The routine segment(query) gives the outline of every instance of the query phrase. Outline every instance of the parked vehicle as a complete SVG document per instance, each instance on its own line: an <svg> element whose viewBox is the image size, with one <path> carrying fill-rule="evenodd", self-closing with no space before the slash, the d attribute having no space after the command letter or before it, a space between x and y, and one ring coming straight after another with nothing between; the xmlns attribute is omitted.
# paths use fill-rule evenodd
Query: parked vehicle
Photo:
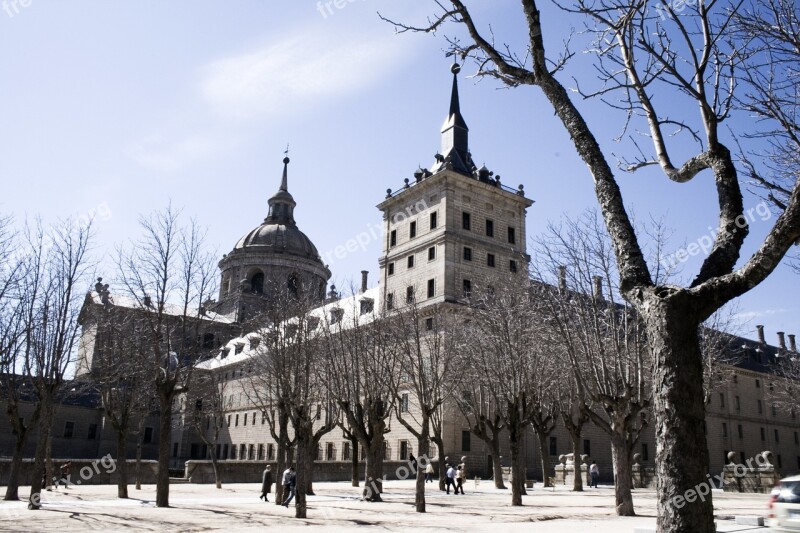
<svg viewBox="0 0 800 533"><path fill-rule="evenodd" d="M771 494L769 506L770 510L768 524L773 532L800 532L800 476L792 476L781 480L774 488Z"/></svg>

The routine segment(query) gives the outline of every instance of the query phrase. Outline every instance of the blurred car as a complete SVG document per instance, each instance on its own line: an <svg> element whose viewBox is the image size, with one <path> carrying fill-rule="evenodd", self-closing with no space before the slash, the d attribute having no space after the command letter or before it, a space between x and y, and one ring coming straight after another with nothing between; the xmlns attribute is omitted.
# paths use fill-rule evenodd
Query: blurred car
<svg viewBox="0 0 800 533"><path fill-rule="evenodd" d="M773 532L800 532L800 476L792 476L781 480L772 490L769 505L770 511L768 520L768 524Z"/></svg>

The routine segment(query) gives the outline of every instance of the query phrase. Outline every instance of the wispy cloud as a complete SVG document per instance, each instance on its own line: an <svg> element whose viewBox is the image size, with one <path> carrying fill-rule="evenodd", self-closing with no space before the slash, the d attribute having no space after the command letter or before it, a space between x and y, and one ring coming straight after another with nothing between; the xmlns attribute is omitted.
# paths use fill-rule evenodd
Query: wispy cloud
<svg viewBox="0 0 800 533"><path fill-rule="evenodd" d="M385 75L414 50L409 41L397 38L388 31L370 36L360 32L343 38L332 33L309 31L293 31L291 36L249 52L215 61L202 69L201 96L221 115L228 118L249 119L288 114L330 104L332 99L345 95L351 95L370 86Z"/></svg>
<svg viewBox="0 0 800 533"><path fill-rule="evenodd" d="M172 172L181 170L192 164L230 149L234 141L229 138L225 138L218 136L207 136L200 134L193 134L183 138L172 139L162 134L155 134L129 146L127 150L128 156L144 168L161 172Z"/></svg>
<svg viewBox="0 0 800 533"><path fill-rule="evenodd" d="M749 321L763 318L776 315L783 314L790 311L786 309L766 309L764 310L757 310L738 313L734 315L736 319L743 321Z"/></svg>

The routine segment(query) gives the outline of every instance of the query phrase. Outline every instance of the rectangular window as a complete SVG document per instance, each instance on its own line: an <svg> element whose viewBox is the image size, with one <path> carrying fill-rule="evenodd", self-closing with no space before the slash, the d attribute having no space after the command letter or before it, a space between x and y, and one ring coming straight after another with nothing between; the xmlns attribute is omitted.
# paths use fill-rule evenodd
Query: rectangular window
<svg viewBox="0 0 800 533"><path fill-rule="evenodd" d="M235 416L235 427L238 427L239 423L239 416L237 413Z"/></svg>
<svg viewBox="0 0 800 533"><path fill-rule="evenodd" d="M591 441L588 439L584 439L583 444L583 453L586 455L591 456Z"/></svg>
<svg viewBox="0 0 800 533"><path fill-rule="evenodd" d="M399 460L407 460L409 456L409 448L408 441L404 440L400 441L399 454Z"/></svg>
<svg viewBox="0 0 800 533"><path fill-rule="evenodd" d="M429 279L427 283L427 294L428 298L431 298L435 296L435 280L433 279Z"/></svg>
<svg viewBox="0 0 800 533"><path fill-rule="evenodd" d="M430 229L432 230L436 228L437 226L437 214L438 213L434 212L430 214Z"/></svg>
<svg viewBox="0 0 800 533"><path fill-rule="evenodd" d="M63 437L66 438L72 438L73 436L75 424L71 421L70 421L65 422Z"/></svg>
<svg viewBox="0 0 800 533"><path fill-rule="evenodd" d="M370 298L367 298L360 300L360 314L362 315L371 313L374 309L374 300Z"/></svg>
<svg viewBox="0 0 800 533"><path fill-rule="evenodd" d="M410 269L414 267L414 255L410 255L407 259L407 268Z"/></svg>
<svg viewBox="0 0 800 533"><path fill-rule="evenodd" d="M264 425L267 419L267 413L266 411L262 411L261 424Z"/></svg>
<svg viewBox="0 0 800 533"><path fill-rule="evenodd" d="M390 247L392 247L396 246L397 242L397 238L396 230L392 230L390 234Z"/></svg>
<svg viewBox="0 0 800 533"><path fill-rule="evenodd" d="M464 247L463 250L463 259L466 261L471 261L472 259L472 249L468 247Z"/></svg>
<svg viewBox="0 0 800 533"><path fill-rule="evenodd" d="M432 331L434 327L433 320L433 318L427 318L425 322L426 330L428 331Z"/></svg>
<svg viewBox="0 0 800 533"><path fill-rule="evenodd" d="M145 430L143 439L143 443L151 443L153 438L153 428L151 427L146 427Z"/></svg>
<svg viewBox="0 0 800 533"><path fill-rule="evenodd" d="M778 468L782 468L782 458L780 454L778 454L777 457Z"/></svg>
<svg viewBox="0 0 800 533"><path fill-rule="evenodd" d="M342 460L345 461L350 461L351 459L351 454L350 443L348 442L344 442L342 446Z"/></svg>
<svg viewBox="0 0 800 533"><path fill-rule="evenodd" d="M224 459L228 459L228 444L224 444L224 445L222 448L222 458Z"/></svg>
<svg viewBox="0 0 800 533"><path fill-rule="evenodd" d="M464 280L463 281L463 291L464 297L468 297L467 298L471 296L471 281L466 279Z"/></svg>
<svg viewBox="0 0 800 533"><path fill-rule="evenodd" d="M649 453L648 444L646 443L642 443L642 459L646 461L649 460Z"/></svg>
<svg viewBox="0 0 800 533"><path fill-rule="evenodd" d="M740 402L740 398L739 396L735 396L735 408L738 412L741 408Z"/></svg>
<svg viewBox="0 0 800 533"><path fill-rule="evenodd" d="M412 239L416 237L416 221L412 221L410 224L409 233L410 238L412 238Z"/></svg>
<svg viewBox="0 0 800 533"><path fill-rule="evenodd" d="M388 310L392 310L394 306L394 295L393 293L389 293L388 295L387 293L387 300L386 305Z"/></svg>
<svg viewBox="0 0 800 533"><path fill-rule="evenodd" d="M267 445L267 459L270 460L274 460L275 456L275 449L274 445L270 443L270 444Z"/></svg>
<svg viewBox="0 0 800 533"><path fill-rule="evenodd" d="M722 422L722 433L723 437L727 437L728 435L727 423Z"/></svg>
<svg viewBox="0 0 800 533"><path fill-rule="evenodd" d="M465 230L471 230L471 218L470 213L466 212L462 212L462 228Z"/></svg>
<svg viewBox="0 0 800 533"><path fill-rule="evenodd" d="M259 461L263 461L265 457L264 452L265 451L264 444L259 444L258 447L258 459Z"/></svg>
<svg viewBox="0 0 800 533"><path fill-rule="evenodd" d="M764 441L766 440L765 428L761 427L760 430L760 432L761 440Z"/></svg>
<svg viewBox="0 0 800 533"><path fill-rule="evenodd" d="M97 435L97 424L90 424L89 426L87 439L92 440L96 439Z"/></svg>
<svg viewBox="0 0 800 533"><path fill-rule="evenodd" d="M406 290L406 303L413 303L414 299L414 287L412 286L408 286Z"/></svg>
<svg viewBox="0 0 800 533"><path fill-rule="evenodd" d="M780 441L779 435L779 431L778 429L774 429L774 439L775 443L781 442Z"/></svg>
<svg viewBox="0 0 800 533"><path fill-rule="evenodd" d="M511 273L516 273L517 271L517 262L514 260L510 260L509 264L509 268Z"/></svg>
<svg viewBox="0 0 800 533"><path fill-rule="evenodd" d="M247 459L246 452L247 454L247 449L246 444L242 444L240 445L239 454L239 459L241 460L245 460Z"/></svg>
<svg viewBox="0 0 800 533"><path fill-rule="evenodd" d="M255 448L254 444L250 444L249 447L248 459L251 460L255 460Z"/></svg>
<svg viewBox="0 0 800 533"><path fill-rule="evenodd" d="M758 414L762 414L763 412L762 400L757 400L757 410Z"/></svg>
<svg viewBox="0 0 800 533"><path fill-rule="evenodd" d="M237 447L235 444L231 444L230 453L230 459L236 459L237 457Z"/></svg>
<svg viewBox="0 0 800 533"><path fill-rule="evenodd" d="M436 256L436 247L430 247L428 250L428 260L431 261L435 260Z"/></svg>
<svg viewBox="0 0 800 533"><path fill-rule="evenodd" d="M321 404L317 404L316 413L316 418L317 420L321 420L322 416L322 409Z"/></svg>
<svg viewBox="0 0 800 533"><path fill-rule="evenodd" d="M488 237L493 237L494 235L494 225L492 220L491 219L487 219L485 229L487 238Z"/></svg>
<svg viewBox="0 0 800 533"><path fill-rule="evenodd" d="M243 426L247 426L248 419L248 415L245 413L244 412L242 419L243 417Z"/></svg>
<svg viewBox="0 0 800 533"><path fill-rule="evenodd" d="M172 457L174 458L178 458L179 443L175 442L176 443L173 443Z"/></svg>
<svg viewBox="0 0 800 533"><path fill-rule="evenodd" d="M557 456L557 438L551 436L549 440L549 454L552 456Z"/></svg>
<svg viewBox="0 0 800 533"><path fill-rule="evenodd" d="M464 429L461 433L461 447L462 451L470 451L471 445L471 436L470 431Z"/></svg>
<svg viewBox="0 0 800 533"><path fill-rule="evenodd" d="M761 380L757 379L755 381L755 386L756 388L760 388L760 381Z"/></svg>
<svg viewBox="0 0 800 533"><path fill-rule="evenodd" d="M335 449L333 443L327 443L326 446L326 459L327 461L331 461L335 460Z"/></svg>
<svg viewBox="0 0 800 533"><path fill-rule="evenodd" d="M515 228L509 226L508 229L508 243L513 244L515 244Z"/></svg>
<svg viewBox="0 0 800 533"><path fill-rule="evenodd" d="M394 262L390 262L387 267L388 273L389 276L393 275L395 271L395 266Z"/></svg>
<svg viewBox="0 0 800 533"><path fill-rule="evenodd" d="M724 393L720 393L719 395L720 401L720 407L724 408L725 406L725 398Z"/></svg>
<svg viewBox="0 0 800 533"><path fill-rule="evenodd" d="M487 254L487 266L490 267L494 268L495 266L495 255L493 254Z"/></svg>
<svg viewBox="0 0 800 533"><path fill-rule="evenodd" d="M743 427L740 423L737 428L738 432L738 436L741 440L743 437Z"/></svg>
<svg viewBox="0 0 800 533"><path fill-rule="evenodd" d="M408 412L409 404L409 395L408 393L404 393L401 395L399 408L401 413L404 413Z"/></svg>
<svg viewBox="0 0 800 533"><path fill-rule="evenodd" d="M771 408L772 416L775 417L777 416L777 409L776 404L772 404Z"/></svg>

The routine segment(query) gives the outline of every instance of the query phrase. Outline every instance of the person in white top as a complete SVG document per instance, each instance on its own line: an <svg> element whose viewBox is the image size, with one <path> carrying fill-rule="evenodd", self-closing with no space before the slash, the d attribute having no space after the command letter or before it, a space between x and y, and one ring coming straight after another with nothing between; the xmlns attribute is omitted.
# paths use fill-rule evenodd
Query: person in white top
<svg viewBox="0 0 800 533"><path fill-rule="evenodd" d="M451 465L447 464L446 476L445 483L446 481L446 490L447 494L450 494L450 487L452 486L454 490L454 494L458 494L456 491L456 486L455 481L456 475L456 471Z"/></svg>

